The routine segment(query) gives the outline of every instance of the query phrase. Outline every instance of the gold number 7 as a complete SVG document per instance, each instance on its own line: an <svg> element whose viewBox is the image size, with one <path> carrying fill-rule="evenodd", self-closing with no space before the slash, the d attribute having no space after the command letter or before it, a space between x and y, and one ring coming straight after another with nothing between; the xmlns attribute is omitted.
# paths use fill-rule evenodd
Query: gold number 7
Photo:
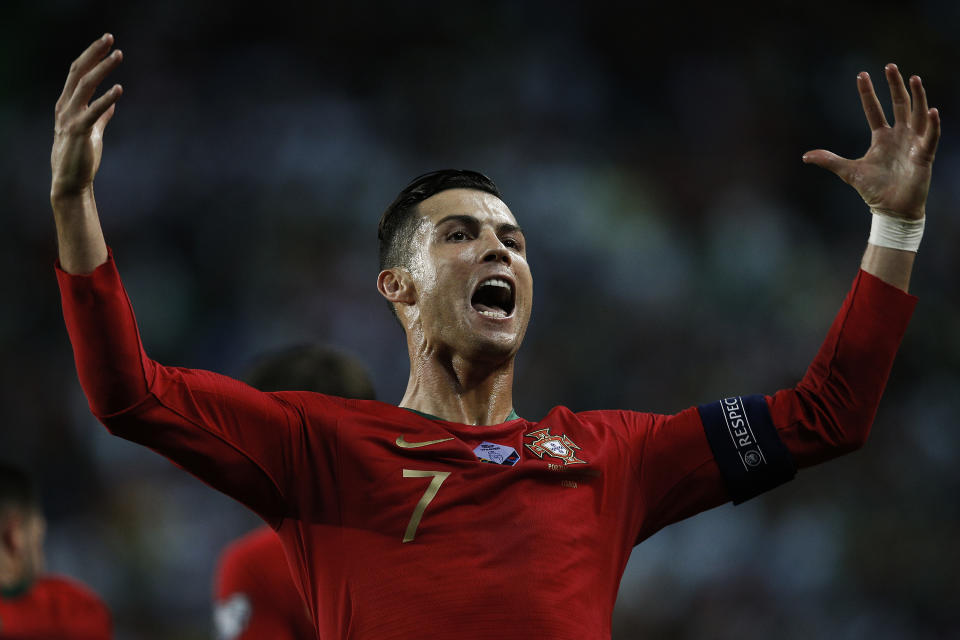
<svg viewBox="0 0 960 640"><path fill-rule="evenodd" d="M420 477L432 477L430 483L415 508L412 514L401 542L406 543L414 540L417 529L425 510L437 494L442 484L452 472L403 469L403 478Z"/></svg>

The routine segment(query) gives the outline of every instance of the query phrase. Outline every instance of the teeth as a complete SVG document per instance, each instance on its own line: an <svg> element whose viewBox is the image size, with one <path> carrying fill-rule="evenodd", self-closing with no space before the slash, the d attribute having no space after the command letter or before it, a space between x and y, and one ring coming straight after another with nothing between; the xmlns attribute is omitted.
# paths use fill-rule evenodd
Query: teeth
<svg viewBox="0 0 960 640"><path fill-rule="evenodd" d="M493 286L497 286L512 290L512 288L508 282L504 280L496 278L491 278L482 282L481 282L479 286L486 286L488 285Z"/></svg>
<svg viewBox="0 0 960 640"><path fill-rule="evenodd" d="M507 317L506 313L502 311L480 311L479 313L487 317L494 318L502 319Z"/></svg>

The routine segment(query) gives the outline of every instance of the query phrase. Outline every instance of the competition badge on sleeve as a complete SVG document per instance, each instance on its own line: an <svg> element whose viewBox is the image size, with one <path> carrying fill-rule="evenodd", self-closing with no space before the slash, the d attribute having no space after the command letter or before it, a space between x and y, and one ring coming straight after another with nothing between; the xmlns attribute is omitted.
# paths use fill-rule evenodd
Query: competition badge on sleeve
<svg viewBox="0 0 960 640"><path fill-rule="evenodd" d="M585 460L577 459L575 451L581 450L566 434L556 435L551 435L548 427L524 435L524 437L536 438L534 442L524 444L542 460L544 453L563 461L565 465L574 464L586 464Z"/></svg>
<svg viewBox="0 0 960 640"><path fill-rule="evenodd" d="M481 462L510 466L515 465L519 459L519 455L515 449L511 447L490 442L484 441L474 449L474 453Z"/></svg>
<svg viewBox="0 0 960 640"><path fill-rule="evenodd" d="M252 613L252 607L249 599L244 593L235 593L225 601L217 602L214 609L214 618L215 636L217 640L233 640L239 637L247 627Z"/></svg>

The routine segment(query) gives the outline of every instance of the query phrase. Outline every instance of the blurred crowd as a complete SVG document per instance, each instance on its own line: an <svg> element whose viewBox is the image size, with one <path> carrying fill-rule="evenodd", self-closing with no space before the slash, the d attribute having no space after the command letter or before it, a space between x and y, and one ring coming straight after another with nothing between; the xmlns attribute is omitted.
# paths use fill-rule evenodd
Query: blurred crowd
<svg viewBox="0 0 960 640"><path fill-rule="evenodd" d="M726 506L666 529L636 548L624 577L614 619L614 638L945 638L959 635L960 435L960 307L955 280L960 271L959 148L951 131L960 103L955 76L960 5L946 2L812 4L786 1L757 14L687 4L660 11L588 2L374 3L134 3L115 5L53 0L12 3L0 25L0 177L4 233L0 235L0 392L3 402L0 456L29 468L39 478L48 522L48 567L91 584L112 609L119 639L210 638L210 581L216 556L225 543L256 524L254 516L153 453L108 435L89 413L74 371L53 273L55 243L48 199L52 110L70 62L88 43L109 29L125 57L116 78L126 89L108 129L96 191L105 231L133 302L147 352L160 362L240 375L259 353L295 342L325 342L351 352L370 368L379 399L397 403L406 384L407 358L400 330L376 291L376 219L412 176L444 166L478 169L495 179L526 234L536 290L532 324L517 364L516 411L535 420L559 403L575 409L624 408L671 413L734 393L770 393L796 382L815 353L858 267L870 220L857 194L834 176L799 161L813 147L859 157L870 142L853 78L861 69L872 73L885 106L884 63L921 75L944 126L912 292L921 297L866 449L798 476L793 483L738 507Z"/></svg>

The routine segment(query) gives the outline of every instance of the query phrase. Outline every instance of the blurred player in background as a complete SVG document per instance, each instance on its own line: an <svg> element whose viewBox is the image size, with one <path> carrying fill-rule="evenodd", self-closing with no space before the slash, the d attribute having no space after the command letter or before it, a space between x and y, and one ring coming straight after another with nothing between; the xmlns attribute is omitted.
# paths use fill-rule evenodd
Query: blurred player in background
<svg viewBox="0 0 960 640"><path fill-rule="evenodd" d="M36 488L27 474L15 467L0 462L0 639L67 640L101 640L112 638L111 616L105 604L88 588L73 580L60 576L44 575L44 558L43 545L46 525Z"/></svg>
<svg viewBox="0 0 960 640"><path fill-rule="evenodd" d="M269 526L262 526L230 544L221 555L214 580L214 625L217 640L304 640L316 638L316 633L303 599L294 582L279 538ZM374 399L373 385L363 365L357 360L338 351L318 345L304 345L291 347L263 356L245 378L251 386L265 392L291 390L310 391L350 398Z"/></svg>
<svg viewBox="0 0 960 640"><path fill-rule="evenodd" d="M533 283L524 234L493 181L474 171L446 170L420 176L401 191L379 221L380 269L376 285L404 328L410 365L407 388L398 405L300 392L264 393L213 372L162 365L146 356L123 284L103 236L93 190L106 125L123 90L117 84L94 100L95 89L123 59L108 33L74 61L56 107L51 196L59 243L61 296L79 377L93 411L112 433L150 447L251 508L278 531L321 638L444 638L470 640L509 638L608 639L619 582L632 548L667 525L729 501L740 503L793 478L797 470L848 453L865 443L916 299L906 293L920 240L940 122L917 75L906 85L895 64L884 69L893 103L894 125L888 123L866 72L855 80L872 138L866 156L851 161L821 149L804 153L803 161L829 169L855 188L872 214L873 226L854 281L818 352L796 386L768 395L733 396L668 415L626 410L573 411L559 404L538 420L520 417L513 407L514 364L532 312ZM606 337L587 326L569 339L591 343ZM641 288L648 273L617 285Z"/></svg>

